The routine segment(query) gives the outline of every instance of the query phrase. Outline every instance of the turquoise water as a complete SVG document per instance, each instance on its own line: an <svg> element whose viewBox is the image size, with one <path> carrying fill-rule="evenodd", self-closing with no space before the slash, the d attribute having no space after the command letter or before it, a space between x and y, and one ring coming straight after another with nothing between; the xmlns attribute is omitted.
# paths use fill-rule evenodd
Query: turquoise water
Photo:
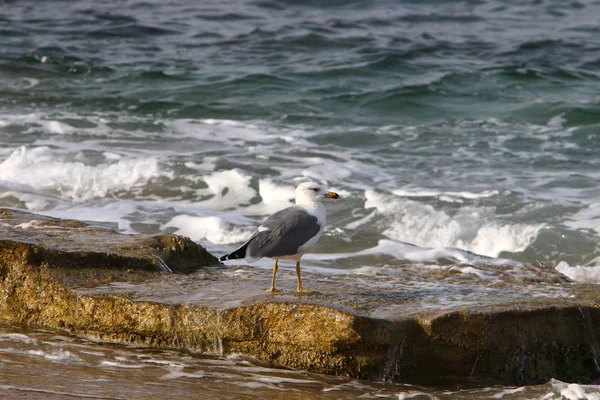
<svg viewBox="0 0 600 400"><path fill-rule="evenodd" d="M600 160L600 46L598 1L506 1L496 0L450 1L273 1L170 2L125 0L105 2L0 1L0 205L61 217L76 218L127 232L150 233L173 232L189 236L216 254L224 254L249 237L265 216L289 204L296 184L312 179L342 194L343 200L328 203L328 227L314 254L305 256L305 267L320 271L373 267L404 262L475 262L480 259L459 249L485 256L520 262L549 264L579 282L600 282ZM255 265L269 269L270 260Z"/></svg>

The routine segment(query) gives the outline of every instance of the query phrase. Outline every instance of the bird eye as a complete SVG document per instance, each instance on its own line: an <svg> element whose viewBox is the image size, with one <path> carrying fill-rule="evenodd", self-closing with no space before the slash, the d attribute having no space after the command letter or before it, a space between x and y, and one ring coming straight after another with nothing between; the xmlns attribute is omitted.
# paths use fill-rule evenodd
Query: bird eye
<svg viewBox="0 0 600 400"><path fill-rule="evenodd" d="M311 190L315 191L313 192L318 192L319 190L319 188L311 188Z"/></svg>

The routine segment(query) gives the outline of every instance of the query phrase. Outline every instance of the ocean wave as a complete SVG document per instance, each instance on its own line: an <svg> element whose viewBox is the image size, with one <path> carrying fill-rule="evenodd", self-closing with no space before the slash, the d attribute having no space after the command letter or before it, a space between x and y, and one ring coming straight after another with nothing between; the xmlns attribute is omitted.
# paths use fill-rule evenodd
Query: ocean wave
<svg viewBox="0 0 600 400"><path fill-rule="evenodd" d="M402 262L398 249L379 245L400 240L440 254L449 248L524 262L540 261L594 267L600 255L595 205L598 197L598 104L597 39L588 19L600 10L599 4L423 1L391 3L348 2L247 2L230 9L229 5L186 2L125 2L121 3L65 4L58 16L51 4L13 3L0 18L6 38L0 60L0 144L1 204L86 219L129 232L181 231L219 252L241 240L268 214L290 203L290 192L300 180L317 180L344 193L344 201L329 205L329 226L316 251L321 254L354 254L339 260L340 269ZM449 254L435 262L443 263L462 258ZM326 264L325 256L311 260L316 266Z"/></svg>
<svg viewBox="0 0 600 400"><path fill-rule="evenodd" d="M128 190L137 185L142 185L156 177L168 175L168 171L160 171L157 160L150 158L129 159L121 160L115 163L101 164L94 166L86 165L80 162L66 161L58 156L48 147L40 147L29 149L21 147L0 163L0 180L26 185L38 190L58 194L61 198L83 201L105 197L114 192Z"/></svg>

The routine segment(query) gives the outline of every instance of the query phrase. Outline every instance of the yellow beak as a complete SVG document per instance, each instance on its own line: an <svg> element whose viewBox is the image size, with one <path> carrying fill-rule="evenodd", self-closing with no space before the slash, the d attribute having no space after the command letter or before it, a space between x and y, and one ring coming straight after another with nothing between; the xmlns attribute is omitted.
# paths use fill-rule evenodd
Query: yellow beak
<svg viewBox="0 0 600 400"><path fill-rule="evenodd" d="M329 198L335 199L339 199L340 197L337 193L329 191L324 195L324 197Z"/></svg>

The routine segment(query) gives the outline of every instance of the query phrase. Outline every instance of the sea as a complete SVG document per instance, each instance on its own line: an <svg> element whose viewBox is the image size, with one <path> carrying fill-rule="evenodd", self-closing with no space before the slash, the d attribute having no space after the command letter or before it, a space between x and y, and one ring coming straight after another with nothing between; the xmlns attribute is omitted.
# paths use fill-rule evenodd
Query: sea
<svg viewBox="0 0 600 400"><path fill-rule="evenodd" d="M328 211L326 232L312 253L303 257L303 270L328 274L409 263L440 265L485 262L544 263L579 283L600 284L600 0L565 0L270 0L172 1L144 0L74 1L0 0L0 205L62 218L73 218L126 233L187 235L216 255L223 255L248 239L268 215L293 203L295 186L311 180L341 195L341 200L324 202ZM130 398L128 391L140 398L389 398L398 399L421 398L600 398L600 387L553 380L541 386L485 388L449 392L434 388L416 388L388 382L363 382L265 366L252 361L95 343L60 332L17 326L4 326L0 335L0 369L11 371L0 376L0 394L17 398L87 397L100 398ZM268 271L272 261L263 259L252 266ZM77 376L77 380L55 378L58 370Z"/></svg>

